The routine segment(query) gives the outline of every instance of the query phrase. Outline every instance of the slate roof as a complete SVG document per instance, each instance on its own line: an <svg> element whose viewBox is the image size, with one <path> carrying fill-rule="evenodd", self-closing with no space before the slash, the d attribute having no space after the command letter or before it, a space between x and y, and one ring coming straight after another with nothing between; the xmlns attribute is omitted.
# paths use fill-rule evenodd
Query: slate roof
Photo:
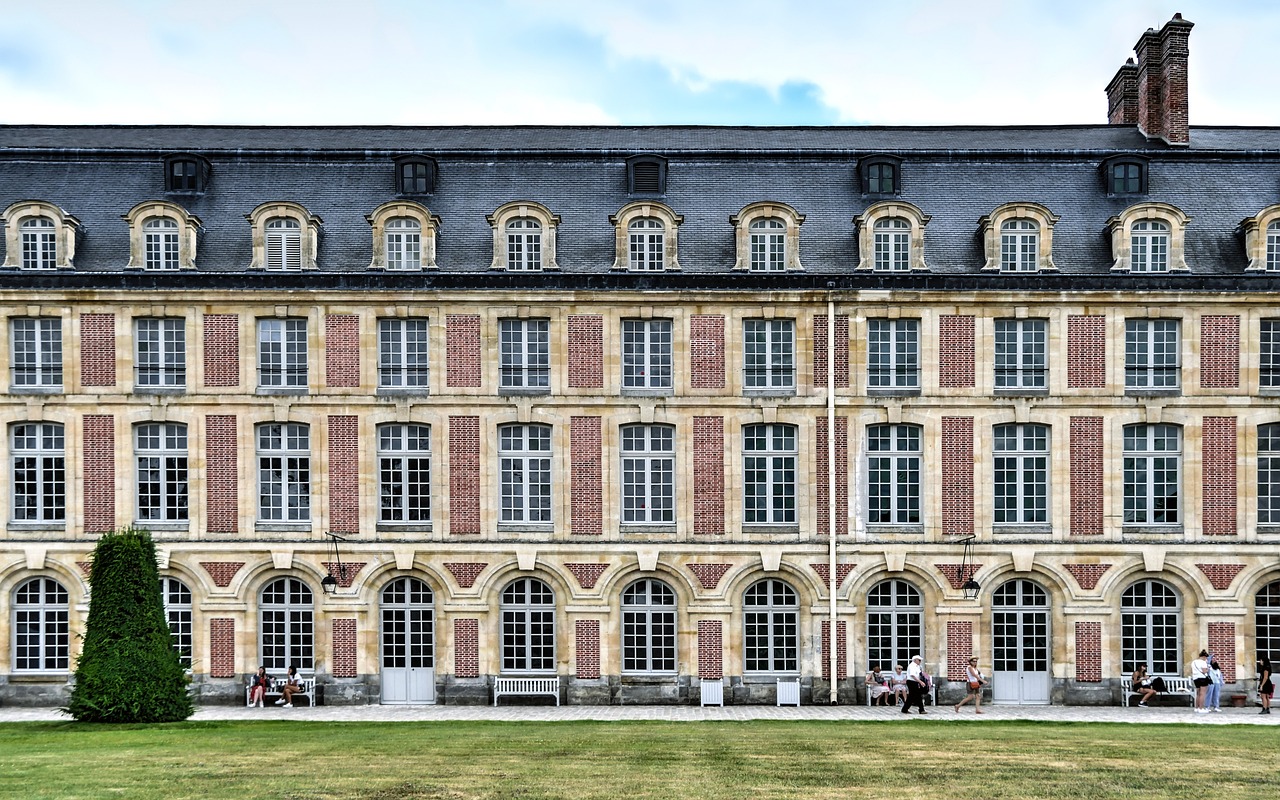
<svg viewBox="0 0 1280 800"><path fill-rule="evenodd" d="M442 219L436 257L443 273L486 273L492 258L492 234L484 216L512 199L540 201L562 217L557 237L558 262L567 275L609 273L615 240L607 217L628 202L624 160L635 153L658 153L670 159L668 191L661 200L685 217L679 233L681 266L690 275L725 275L736 260L729 216L755 200L785 201L806 216L800 235L800 259L809 275L847 275L858 265L853 217L879 199L859 193L856 158L877 152L902 156L903 199L933 217L926 230L926 262L938 276L975 274L983 264L977 220L1006 201L1038 201L1062 218L1054 229L1054 260L1065 275L1106 275L1112 263L1105 221L1134 202L1161 201L1179 207L1192 218L1186 236L1186 260L1196 275L1240 275L1245 264L1239 221L1280 200L1280 128L1193 128L1188 148L1172 148L1124 126L892 128L870 127L764 128L739 127L336 127L0 126L0 210L20 199L41 199L57 204L83 222L76 258L77 272L119 272L128 259L128 229L120 216L140 201L164 198L161 159L165 153L194 152L210 158L213 177L204 195L171 197L203 220L197 264L200 271L242 272L250 262L250 226L243 215L265 201L294 200L324 220L318 262L323 272L361 273L370 261L371 232L364 216L395 196L391 155L430 153L441 165L438 187L423 203ZM1148 196L1108 197L1098 166L1107 155L1141 153L1151 164Z"/></svg>

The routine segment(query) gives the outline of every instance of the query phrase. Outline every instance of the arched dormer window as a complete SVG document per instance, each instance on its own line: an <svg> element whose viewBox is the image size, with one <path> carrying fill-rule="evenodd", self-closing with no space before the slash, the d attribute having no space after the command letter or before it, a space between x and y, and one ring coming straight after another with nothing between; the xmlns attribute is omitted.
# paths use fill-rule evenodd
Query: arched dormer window
<svg viewBox="0 0 1280 800"><path fill-rule="evenodd" d="M167 194L198 194L205 191L211 171L209 161L202 157L190 154L175 154L166 157L164 161L164 189Z"/></svg>
<svg viewBox="0 0 1280 800"><path fill-rule="evenodd" d="M539 203L528 201L520 201L505 204L485 217L491 226L493 237L493 259L490 268L496 270L519 271L559 270L556 258L556 231L561 218Z"/></svg>
<svg viewBox="0 0 1280 800"><path fill-rule="evenodd" d="M1263 208L1256 216L1246 218L1239 224L1245 238L1245 250L1248 261L1246 272L1280 272L1280 203Z"/></svg>
<svg viewBox="0 0 1280 800"><path fill-rule="evenodd" d="M395 158L395 190L397 194L410 196L432 194L436 187L438 172L437 162L430 157L418 155L408 155Z"/></svg>
<svg viewBox="0 0 1280 800"><path fill-rule="evenodd" d="M198 234L201 224L200 219L177 204L164 201L148 201L137 205L121 217L129 226L130 257L126 269L166 270L194 269Z"/></svg>
<svg viewBox="0 0 1280 800"><path fill-rule="evenodd" d="M799 229L805 217L789 205L772 202L757 202L749 205L730 217L730 222L735 228L736 260L733 270L759 272L775 272L798 271L803 269L799 257Z"/></svg>
<svg viewBox="0 0 1280 800"><path fill-rule="evenodd" d="M317 253L320 228L322 221L319 217L311 214L300 204L289 202L270 202L262 204L245 216L253 230L253 249L250 269L285 270L313 270L317 268Z"/></svg>
<svg viewBox="0 0 1280 800"><path fill-rule="evenodd" d="M1060 217L1039 203L1019 202L1002 205L978 221L984 248L985 263L982 269L988 271L1021 272L1030 271L1057 271L1052 256L1053 228Z"/></svg>
<svg viewBox="0 0 1280 800"><path fill-rule="evenodd" d="M1107 221L1107 230L1111 235L1113 262L1112 272L1169 272L1188 271L1183 247L1185 230L1190 218L1177 207L1162 203L1143 203L1129 207Z"/></svg>
<svg viewBox="0 0 1280 800"><path fill-rule="evenodd" d="M899 201L883 201L871 205L853 220L857 230L859 249L858 271L928 271L924 256L924 230L931 218L914 205Z"/></svg>
<svg viewBox="0 0 1280 800"><path fill-rule="evenodd" d="M81 226L77 219L51 203L31 200L14 203L4 211L3 222L5 231L6 255L3 266L9 268L34 269L70 269L74 267L73 261L77 234Z"/></svg>
<svg viewBox="0 0 1280 800"><path fill-rule="evenodd" d="M677 231L684 218L677 214L664 204L640 201L628 204L609 217L609 221L615 228L615 261L612 268L616 270L647 271L679 271Z"/></svg>
<svg viewBox="0 0 1280 800"><path fill-rule="evenodd" d="M436 270L436 239L440 218L434 215L423 205L407 200L399 200L382 204L365 217L372 230L372 257L369 268L376 270Z"/></svg>

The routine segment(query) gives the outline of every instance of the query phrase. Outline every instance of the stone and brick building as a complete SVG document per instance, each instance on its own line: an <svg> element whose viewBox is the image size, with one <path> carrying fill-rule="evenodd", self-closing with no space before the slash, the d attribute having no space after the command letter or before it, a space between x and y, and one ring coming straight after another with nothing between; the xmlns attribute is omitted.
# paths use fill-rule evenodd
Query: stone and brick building
<svg viewBox="0 0 1280 800"><path fill-rule="evenodd" d="M1186 95L1189 23L1178 18L1144 36L1109 88L1109 125L965 128L454 128L0 127L2 390L0 581L0 703L55 703L64 698L87 608L88 557L99 532L138 524L158 539L169 618L204 702L234 701L257 664L315 673L326 702L488 702L495 675L558 676L567 703L697 702L702 682L723 682L726 702L772 702L777 679L800 679L804 702L840 701L860 702L863 672L920 654L953 696L970 653L992 671L997 702L1116 703L1119 677L1144 661L1158 674L1182 674L1201 646L1214 651L1233 685L1247 686L1256 652L1280 650L1280 129L1190 127Z"/></svg>

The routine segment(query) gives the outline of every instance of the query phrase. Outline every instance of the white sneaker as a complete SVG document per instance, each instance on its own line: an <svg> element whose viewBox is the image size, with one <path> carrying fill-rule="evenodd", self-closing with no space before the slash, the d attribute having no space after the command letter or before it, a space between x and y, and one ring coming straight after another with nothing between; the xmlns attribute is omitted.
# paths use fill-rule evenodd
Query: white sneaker
<svg viewBox="0 0 1280 800"><path fill-rule="evenodd" d="M1210 711L1214 713L1219 713L1221 708L1215 707L1211 708Z"/></svg>
<svg viewBox="0 0 1280 800"><path fill-rule="evenodd" d="M280 699L276 701L275 700L275 705L285 705L285 701L284 699Z"/></svg>
<svg viewBox="0 0 1280 800"><path fill-rule="evenodd" d="M292 708L294 707L292 703L284 703L283 706L285 708Z"/></svg>

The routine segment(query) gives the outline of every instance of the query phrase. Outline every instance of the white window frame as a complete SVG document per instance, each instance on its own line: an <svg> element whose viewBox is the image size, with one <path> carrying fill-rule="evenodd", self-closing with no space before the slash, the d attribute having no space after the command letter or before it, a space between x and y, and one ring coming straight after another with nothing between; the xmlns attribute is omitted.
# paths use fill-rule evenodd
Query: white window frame
<svg viewBox="0 0 1280 800"><path fill-rule="evenodd" d="M1181 677L1182 627L1182 605L1180 593L1166 582L1153 579L1146 579L1135 582L1125 589L1121 597L1121 674L1131 674L1139 663L1145 663L1151 675ZM1171 627L1175 630L1171 641L1167 633L1159 634L1157 628L1167 631ZM1162 654L1157 661L1157 652Z"/></svg>
<svg viewBox="0 0 1280 800"><path fill-rule="evenodd" d="M500 607L502 630L501 674L546 674L556 672L556 611L555 596L549 585L537 578L518 578L507 585L501 594Z"/></svg>
<svg viewBox="0 0 1280 800"><path fill-rule="evenodd" d="M150 523L183 523L189 520L188 430L186 424L171 422L143 422L135 425L133 433L135 456L135 518L141 526Z"/></svg>
<svg viewBox="0 0 1280 800"><path fill-rule="evenodd" d="M743 675L780 675L787 676L799 674L799 598L794 589L786 582L776 579L764 579L749 586L743 593Z"/></svg>
<svg viewBox="0 0 1280 800"><path fill-rule="evenodd" d="M387 220L384 226L386 265L387 270L419 270L422 266L422 225L416 218L398 217Z"/></svg>
<svg viewBox="0 0 1280 800"><path fill-rule="evenodd" d="M549 334L550 320L545 318L522 319L516 318L499 319L500 358L499 365L500 372L499 387L505 389L517 389L550 392L550 349Z"/></svg>
<svg viewBox="0 0 1280 800"><path fill-rule="evenodd" d="M430 335L429 319L424 318L380 318L378 322L378 385L379 389L425 393L429 387L430 371L429 367Z"/></svg>
<svg viewBox="0 0 1280 800"><path fill-rule="evenodd" d="M11 466L9 481L11 488L11 512L14 523L65 524L67 498L66 450L65 430L63 424L48 422L19 422L9 426Z"/></svg>
<svg viewBox="0 0 1280 800"><path fill-rule="evenodd" d="M193 600L190 588L176 577L162 576L160 580L164 610L169 628L172 646L178 655L183 667L187 670L191 670L193 661Z"/></svg>
<svg viewBox="0 0 1280 800"><path fill-rule="evenodd" d="M1178 425L1140 423L1125 426L1123 432L1123 525L1130 526L1182 525L1182 430Z"/></svg>
<svg viewBox="0 0 1280 800"><path fill-rule="evenodd" d="M260 423L255 430L258 471L258 521L265 523L309 523L311 519L311 498L310 431L308 425L300 423L273 423Z"/></svg>
<svg viewBox="0 0 1280 800"><path fill-rule="evenodd" d="M302 245L301 226L298 220L288 217L275 217L266 221L264 228L264 268L273 271L297 271L302 269Z"/></svg>
<svg viewBox="0 0 1280 800"><path fill-rule="evenodd" d="M1258 523L1264 525L1273 525L1280 524L1280 423L1271 423L1258 426L1257 442L1257 477Z"/></svg>
<svg viewBox="0 0 1280 800"><path fill-rule="evenodd" d="M754 272L785 272L788 264L787 252L789 245L786 234L787 226L781 219L769 217L754 220L749 224L750 254L750 270Z"/></svg>
<svg viewBox="0 0 1280 800"><path fill-rule="evenodd" d="M653 391L671 390L673 386L673 324L671 319L623 319L622 324L622 385L624 390Z"/></svg>
<svg viewBox="0 0 1280 800"><path fill-rule="evenodd" d="M652 578L643 578L632 583L623 590L621 602L622 628L622 674L667 675L677 673L677 601L675 591L663 581Z"/></svg>
<svg viewBox="0 0 1280 800"><path fill-rule="evenodd" d="M867 654L868 669L877 664L883 672L892 673L895 665L906 667L913 655L924 655L924 608L923 595L915 585L902 579L886 579L875 584L866 594Z"/></svg>
<svg viewBox="0 0 1280 800"><path fill-rule="evenodd" d="M635 424L622 426L620 430L620 452L622 485L621 510L621 524L626 525L675 525L674 454L675 428L668 425Z"/></svg>
<svg viewBox="0 0 1280 800"><path fill-rule="evenodd" d="M1040 225L1029 219L1018 218L1003 221L1000 228L1000 272L1034 272L1040 269L1039 249L1040 245Z"/></svg>
<svg viewBox="0 0 1280 800"><path fill-rule="evenodd" d="M796 525L798 521L797 508L798 427L785 423L743 425L743 526L762 525Z"/></svg>
<svg viewBox="0 0 1280 800"><path fill-rule="evenodd" d="M1048 425L1013 423L993 426L993 522L997 525L1047 524L1049 520L1050 430Z"/></svg>
<svg viewBox="0 0 1280 800"><path fill-rule="evenodd" d="M1043 319L996 319L994 329L994 385L997 390L1028 390L1039 391L1047 389L1048 367L1048 321Z"/></svg>
<svg viewBox="0 0 1280 800"><path fill-rule="evenodd" d="M660 219L649 217L644 217L628 222L628 267L631 271L644 272L659 272L665 269L665 243L666 227Z"/></svg>
<svg viewBox="0 0 1280 800"><path fill-rule="evenodd" d="M55 317L20 317L10 320L11 355L11 386L18 390L59 390L63 385L62 319Z"/></svg>
<svg viewBox="0 0 1280 800"><path fill-rule="evenodd" d="M868 388L874 390L902 390L919 391L921 377L920 320L912 318L897 319L868 319Z"/></svg>
<svg viewBox="0 0 1280 800"><path fill-rule="evenodd" d="M507 424L499 427L499 475L501 484L500 499L500 523L545 525L553 523L552 426L532 424Z"/></svg>
<svg viewBox="0 0 1280 800"><path fill-rule="evenodd" d="M23 582L15 588L11 604L12 656L12 671L18 674L49 673L70 673L70 657L69 594L61 583L51 577L34 577Z"/></svg>
<svg viewBox="0 0 1280 800"><path fill-rule="evenodd" d="M1259 352L1259 380L1260 388L1269 389L1280 389L1280 318L1265 318L1260 321Z"/></svg>
<svg viewBox="0 0 1280 800"><path fill-rule="evenodd" d="M902 424L868 425L866 464L868 525L922 525L923 494L922 481L922 452L923 429L919 425Z"/></svg>
<svg viewBox="0 0 1280 800"><path fill-rule="evenodd" d="M144 268L150 270L176 270L181 267L180 244L180 228L175 221L166 217L154 217L145 221L143 225L144 253Z"/></svg>
<svg viewBox="0 0 1280 800"><path fill-rule="evenodd" d="M1173 319L1130 318L1125 320L1125 390L1176 390L1180 388L1181 366L1181 350L1180 321Z"/></svg>
<svg viewBox="0 0 1280 800"><path fill-rule="evenodd" d="M873 227L874 247L874 270L882 272L909 272L911 268L911 248L912 226L908 220L900 217L886 217L875 220Z"/></svg>
<svg viewBox="0 0 1280 800"><path fill-rule="evenodd" d="M1274 654L1280 652L1280 581L1272 581L1259 589L1255 596L1254 624L1255 638L1255 660L1258 654L1267 653Z"/></svg>
<svg viewBox="0 0 1280 800"><path fill-rule="evenodd" d="M156 388L180 388L186 385L186 342L185 338L186 322L185 318L159 317L147 317L135 319L135 387Z"/></svg>
<svg viewBox="0 0 1280 800"><path fill-rule="evenodd" d="M57 238L57 225L47 217L37 216L24 219L20 225L20 230L22 253L22 268L30 270L52 270L58 267Z"/></svg>
<svg viewBox="0 0 1280 800"><path fill-rule="evenodd" d="M1265 250L1265 270L1271 272L1280 271L1280 219L1269 223L1266 229Z"/></svg>
<svg viewBox="0 0 1280 800"><path fill-rule="evenodd" d="M542 267L542 227L538 220L526 217L511 219L506 225L507 267L508 271L540 271Z"/></svg>
<svg viewBox="0 0 1280 800"><path fill-rule="evenodd" d="M314 594L306 583L296 578L280 577L266 584L259 594L259 612L258 663L266 667L267 671L283 674L289 666L296 666L300 672L311 673L315 669L314 651L315 639Z"/></svg>
<svg viewBox="0 0 1280 800"><path fill-rule="evenodd" d="M1167 272L1169 268L1170 228L1164 221L1144 219L1133 223L1131 230L1131 259L1130 268L1132 273L1146 273Z"/></svg>
<svg viewBox="0 0 1280 800"><path fill-rule="evenodd" d="M431 430L429 425L396 422L379 425L377 431L379 522L393 524L431 524Z"/></svg>
<svg viewBox="0 0 1280 800"><path fill-rule="evenodd" d="M306 389L309 385L308 352L308 321L304 318L266 318L258 320L258 386L263 389L287 390L292 389Z"/></svg>
<svg viewBox="0 0 1280 800"><path fill-rule="evenodd" d="M743 386L745 390L775 390L794 391L796 386L795 363L795 322L789 319L748 319L743 321Z"/></svg>

